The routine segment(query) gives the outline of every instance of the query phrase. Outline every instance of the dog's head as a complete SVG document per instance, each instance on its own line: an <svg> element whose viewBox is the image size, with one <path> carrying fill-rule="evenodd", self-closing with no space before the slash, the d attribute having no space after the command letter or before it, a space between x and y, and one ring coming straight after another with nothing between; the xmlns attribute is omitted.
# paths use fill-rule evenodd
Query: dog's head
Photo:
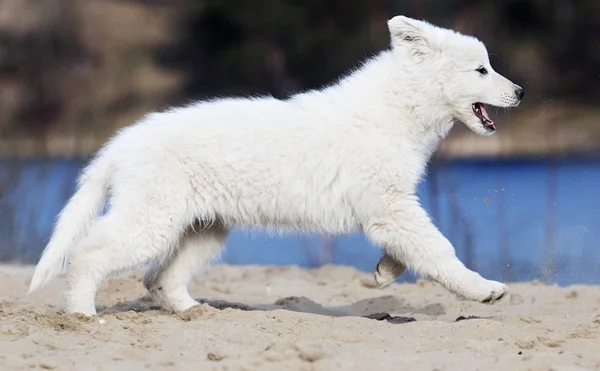
<svg viewBox="0 0 600 371"><path fill-rule="evenodd" d="M444 110L457 120L462 122L478 135L492 135L495 131L495 126L488 114L485 105L500 107L517 107L524 97L524 90L495 71L490 64L487 51L483 43L474 37L461 34L452 30L440 28L429 23L401 16L396 16L388 21L393 51L413 59L412 68L421 69L417 75L423 79L423 89L434 89L439 91L429 93L441 94L445 106L431 106L432 109Z"/></svg>

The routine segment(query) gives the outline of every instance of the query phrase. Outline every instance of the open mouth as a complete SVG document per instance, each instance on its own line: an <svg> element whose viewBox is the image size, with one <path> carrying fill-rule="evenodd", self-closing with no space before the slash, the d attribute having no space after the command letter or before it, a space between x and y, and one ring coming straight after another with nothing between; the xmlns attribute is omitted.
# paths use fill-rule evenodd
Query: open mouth
<svg viewBox="0 0 600 371"><path fill-rule="evenodd" d="M491 120L483 104L479 102L475 102L472 106L473 111L475 115L481 122L483 126L487 129L491 131L495 131L496 129L493 120Z"/></svg>

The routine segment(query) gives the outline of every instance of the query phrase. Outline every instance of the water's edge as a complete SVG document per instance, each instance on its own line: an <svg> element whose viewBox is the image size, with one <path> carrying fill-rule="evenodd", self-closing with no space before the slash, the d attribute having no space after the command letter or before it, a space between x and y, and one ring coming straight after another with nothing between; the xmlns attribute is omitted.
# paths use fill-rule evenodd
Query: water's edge
<svg viewBox="0 0 600 371"><path fill-rule="evenodd" d="M461 260L468 266L489 278L515 282L536 279L566 285L576 283L600 283L600 253L596 246L600 228L600 200L597 196L597 188L600 183L600 159L573 159L568 161L552 159L514 160L503 161L477 160L444 161L432 164L428 177L419 187L419 196L441 230L453 243ZM31 158L27 159L0 159L0 261L10 262L35 263L49 236L55 217L72 191L77 174L86 159L57 159ZM368 243L362 234L330 238L325 236L273 235L265 233L234 230L230 237L220 261L231 264L299 265L305 267L313 267L327 263L350 265L364 271L372 271L381 254L377 248ZM408 275L403 280L414 280L414 276Z"/></svg>

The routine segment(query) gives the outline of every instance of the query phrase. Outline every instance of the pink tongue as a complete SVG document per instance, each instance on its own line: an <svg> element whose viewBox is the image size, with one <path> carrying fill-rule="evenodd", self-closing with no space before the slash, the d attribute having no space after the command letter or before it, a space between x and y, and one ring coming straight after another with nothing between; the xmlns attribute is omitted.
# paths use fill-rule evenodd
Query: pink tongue
<svg viewBox="0 0 600 371"><path fill-rule="evenodd" d="M479 106L482 116L489 122L493 122L489 117L487 112L483 104L479 104Z"/></svg>

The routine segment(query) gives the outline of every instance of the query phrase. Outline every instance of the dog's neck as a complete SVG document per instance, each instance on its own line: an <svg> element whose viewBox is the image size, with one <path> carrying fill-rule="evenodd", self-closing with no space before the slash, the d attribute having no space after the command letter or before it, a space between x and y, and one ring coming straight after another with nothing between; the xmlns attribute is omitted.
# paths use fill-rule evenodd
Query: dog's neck
<svg viewBox="0 0 600 371"><path fill-rule="evenodd" d="M448 108L437 103L446 101L437 95L443 95L441 87L432 87L423 81L429 77L424 75L417 69L425 69L411 60L402 60L411 57L388 49L380 53L337 83L321 91L316 98L321 101L326 100L334 105L344 107L344 111L353 116L358 117L383 131L389 136L409 136L414 139L409 143L414 143L419 147L415 149L430 156L437 148L439 144L448 134L454 124L454 120ZM431 75L436 73L434 65L427 73Z"/></svg>

